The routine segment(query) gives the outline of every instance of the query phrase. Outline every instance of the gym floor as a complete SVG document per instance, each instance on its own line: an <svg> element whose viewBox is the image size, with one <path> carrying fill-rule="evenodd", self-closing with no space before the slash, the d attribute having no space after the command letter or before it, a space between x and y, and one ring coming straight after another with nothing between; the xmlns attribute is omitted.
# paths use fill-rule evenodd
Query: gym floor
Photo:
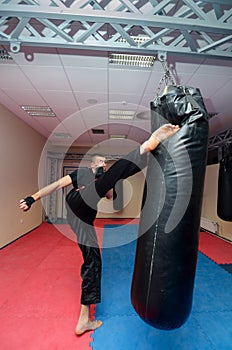
<svg viewBox="0 0 232 350"><path fill-rule="evenodd" d="M135 240L138 229L137 224L132 225L127 221L98 220L97 231L100 239L106 245L110 243L112 248L103 248L102 303L91 309L92 317L103 320L103 326L94 332L88 332L79 337L75 336L74 330L79 310L80 286L81 282L79 274L82 258L70 231L68 225L53 225L46 223L1 250L0 259L1 266L0 277L1 330L0 349L9 350L70 350L74 349L85 350L89 349L98 350L167 350L230 350L232 342L232 300L231 296L232 284L232 245L206 232L201 231L192 310L187 322L177 330L163 331L154 328L145 323L136 313L131 305L130 296L130 290L135 250ZM127 243L119 246L115 243L121 237L127 236Z"/></svg>

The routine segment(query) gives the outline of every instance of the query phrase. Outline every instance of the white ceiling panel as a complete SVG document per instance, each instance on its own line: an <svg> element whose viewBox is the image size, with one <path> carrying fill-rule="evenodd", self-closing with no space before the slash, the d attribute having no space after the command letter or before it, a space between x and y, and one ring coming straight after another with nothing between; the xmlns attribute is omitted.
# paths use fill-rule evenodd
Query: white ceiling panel
<svg viewBox="0 0 232 350"><path fill-rule="evenodd" d="M220 89L228 82L228 77L222 75L218 75L215 79L215 75L201 74L196 74L188 81L189 85L194 86L200 88L202 95L206 98L207 98L213 95ZM205 83L207 80L207 84Z"/></svg>
<svg viewBox="0 0 232 350"><path fill-rule="evenodd" d="M109 101L110 105L117 104L122 106L119 108L123 108L123 106L125 106L129 104L133 105L136 107L140 102L141 95L126 93L110 93L109 96Z"/></svg>
<svg viewBox="0 0 232 350"><path fill-rule="evenodd" d="M25 76L21 70L17 65L5 65L7 64L1 65L0 63L0 67L1 87L4 88L13 88L18 85L18 88L29 89L33 89L33 85L31 83Z"/></svg>
<svg viewBox="0 0 232 350"><path fill-rule="evenodd" d="M83 119L88 129L94 128L100 126L98 125L107 124L108 122L108 107L107 105L103 105L97 106L99 105L86 109L82 110Z"/></svg>
<svg viewBox="0 0 232 350"><path fill-rule="evenodd" d="M214 107L214 109L216 112L220 111L220 113L226 113L230 111L231 111L232 88L232 79L230 79L228 83L221 87L215 94L211 96L211 100ZM231 118L232 120L232 115Z"/></svg>
<svg viewBox="0 0 232 350"><path fill-rule="evenodd" d="M62 63L65 67L86 67L93 68L91 67L102 68L107 68L108 64L108 57L99 57L95 55L91 56L79 55L75 55L73 51L71 51L71 54L65 53L67 54L61 54L59 55ZM59 53L59 48L58 51Z"/></svg>
<svg viewBox="0 0 232 350"><path fill-rule="evenodd" d="M187 56L181 55L175 55L168 58L169 64L170 69L178 75L178 74L183 73L193 73L198 70L201 65L204 64L205 58L203 57L194 57L194 60L191 56L185 55Z"/></svg>
<svg viewBox="0 0 232 350"><path fill-rule="evenodd" d="M38 48L36 53L33 47L27 47L25 52L21 52L14 54L13 52L11 55L13 59L13 61L20 65L25 66L23 65L34 66L52 66L52 67L56 66L60 67L61 63L60 59L55 48Z"/></svg>
<svg viewBox="0 0 232 350"><path fill-rule="evenodd" d="M69 91L59 90L49 90L45 89L47 90L38 90L40 95L41 95L48 105L52 108L55 106L57 107L61 106L66 107L73 108L77 109L79 107L75 98L72 92L73 91L67 90Z"/></svg>
<svg viewBox="0 0 232 350"><path fill-rule="evenodd" d="M63 122L65 120L71 116L79 111L78 108L74 107L70 108L70 107L57 106L53 106L52 110L53 110L59 120Z"/></svg>
<svg viewBox="0 0 232 350"><path fill-rule="evenodd" d="M93 109L95 105L97 105L104 104L108 102L108 94L104 93L95 93L91 92L85 93L87 92L74 91L74 94L79 105L80 109L90 108L92 107Z"/></svg>
<svg viewBox="0 0 232 350"><path fill-rule="evenodd" d="M64 120L63 120L62 124L74 138L77 138L88 130L88 129L80 113L75 113Z"/></svg>
<svg viewBox="0 0 232 350"><path fill-rule="evenodd" d="M0 102L4 105L30 126L46 137L54 133L57 128L64 133L70 133L73 138L69 140L59 137L55 143L60 144L77 140L76 146L100 144L110 134L126 134L128 139L131 138L143 142L145 131L150 129L150 103L155 97L159 83L164 73L162 63L157 60L151 69L137 68L129 66L114 66L108 63L108 53L102 53L98 56L92 53L86 55L82 52L78 54L72 50L44 48L33 48L27 47L24 52L12 55L14 60L0 63L1 86L0 91ZM230 105L232 85L232 66L231 61L225 60L209 59L187 56L173 55L168 58L170 71L177 77L177 84L194 86L200 88L207 108L210 113L222 113L231 109ZM45 118L32 119L19 106L24 104L33 105L49 105L56 114L56 118L49 121ZM109 120L109 109L134 110L136 114L134 120ZM90 132L92 128L101 128L103 124L107 133L103 135L94 135Z"/></svg>
<svg viewBox="0 0 232 350"><path fill-rule="evenodd" d="M55 90L63 90L68 91L70 88L70 86L64 71L62 67L46 66L21 66L23 71L30 81L33 82L33 86L38 89ZM24 84L22 84L22 87L25 88Z"/></svg>
<svg viewBox="0 0 232 350"><path fill-rule="evenodd" d="M159 71L155 71L155 69L151 74L147 82L147 84L143 93L145 94L149 93L154 92L154 96L159 85L160 81L163 77L164 73Z"/></svg>
<svg viewBox="0 0 232 350"><path fill-rule="evenodd" d="M60 123L60 121L55 117L29 117L35 120L39 123L43 125L45 129L49 131L51 133Z"/></svg>
<svg viewBox="0 0 232 350"><path fill-rule="evenodd" d="M88 131L84 130L81 133L81 130L80 130L77 137L76 138L77 144L82 143L84 143L86 145L91 145L93 141L92 138L92 136L89 130Z"/></svg>
<svg viewBox="0 0 232 350"><path fill-rule="evenodd" d="M112 135L112 134L117 135L117 134L122 135L127 135L132 125L127 122L125 120L123 124L121 121L117 121L119 122L116 122L109 124L109 134Z"/></svg>
<svg viewBox="0 0 232 350"><path fill-rule="evenodd" d="M142 94L146 87L146 85L150 77L151 71L144 70L118 69L110 69L109 74L109 94L113 93L117 93L120 91L121 93L132 94L132 93L137 95L139 100L140 100Z"/></svg>
<svg viewBox="0 0 232 350"><path fill-rule="evenodd" d="M200 65L198 69L198 73L208 74L212 74L212 71L214 76L221 75L222 75L232 78L232 61L230 60L222 60L210 59L212 60L206 59L202 65Z"/></svg>
<svg viewBox="0 0 232 350"><path fill-rule="evenodd" d="M15 101L15 103L19 105L19 106L24 105L33 105L42 106L46 105L46 102L36 90L32 89L19 89L15 87L15 88L8 89L10 88L3 88L3 90L11 99Z"/></svg>
<svg viewBox="0 0 232 350"><path fill-rule="evenodd" d="M73 67L66 67L66 69L65 69L73 90L83 92L95 92L102 93L100 92L106 93L107 89L107 70L98 68L80 67L75 68Z"/></svg>

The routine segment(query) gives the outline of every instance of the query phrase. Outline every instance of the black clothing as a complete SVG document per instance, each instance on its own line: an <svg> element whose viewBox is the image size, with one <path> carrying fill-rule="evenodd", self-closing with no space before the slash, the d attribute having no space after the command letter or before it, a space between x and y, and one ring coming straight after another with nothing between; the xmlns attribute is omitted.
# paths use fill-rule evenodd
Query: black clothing
<svg viewBox="0 0 232 350"><path fill-rule="evenodd" d="M83 186L87 186L89 184L93 181L94 181L95 175L92 170L93 169L89 168L82 167L77 169L70 174L68 175L71 177L73 186L75 189L79 189Z"/></svg>
<svg viewBox="0 0 232 350"><path fill-rule="evenodd" d="M108 191L114 187L118 180L124 179L135 174L145 167L147 163L147 154L141 155L139 148L130 153L124 158L118 160L104 173L96 180L91 168L80 168L70 174L72 180L73 188L66 197L67 219L70 226L77 236L78 244L82 252L84 262L81 269L82 285L82 291L81 304L87 305L99 303L101 299L100 291L101 287L101 256L96 234L94 227L94 222L97 212L97 205L100 199L104 197Z"/></svg>

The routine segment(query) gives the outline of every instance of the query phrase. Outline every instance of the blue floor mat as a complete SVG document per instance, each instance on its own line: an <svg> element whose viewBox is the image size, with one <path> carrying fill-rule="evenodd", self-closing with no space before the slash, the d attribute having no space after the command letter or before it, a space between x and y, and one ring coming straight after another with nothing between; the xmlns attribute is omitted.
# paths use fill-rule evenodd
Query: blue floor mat
<svg viewBox="0 0 232 350"><path fill-rule="evenodd" d="M93 350L164 350L168 349L173 350L232 350L232 300L231 296L232 286L232 278L230 274L205 256L199 252L195 284L194 295L192 311L188 320L181 328L174 330L163 331L155 329L144 322L137 314L132 307L130 299L130 292L133 269L136 244L135 238L137 237L138 225L128 225L118 226L112 231L112 225L106 225L104 232L104 245L109 247L112 241L113 248L107 248L103 249L102 297L102 303L97 306L96 311L96 318L103 320L103 326L94 332L92 346ZM119 234L121 243L122 235L128 235L130 243L123 245L117 246L117 235Z"/></svg>
<svg viewBox="0 0 232 350"><path fill-rule="evenodd" d="M232 264L220 264L220 266L230 273L232 274Z"/></svg>

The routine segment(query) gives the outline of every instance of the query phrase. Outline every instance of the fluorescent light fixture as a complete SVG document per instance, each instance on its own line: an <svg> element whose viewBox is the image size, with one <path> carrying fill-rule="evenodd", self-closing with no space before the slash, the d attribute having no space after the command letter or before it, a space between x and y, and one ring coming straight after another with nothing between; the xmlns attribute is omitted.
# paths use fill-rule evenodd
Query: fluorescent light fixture
<svg viewBox="0 0 232 350"><path fill-rule="evenodd" d="M26 105L22 105L21 108L29 114L27 115L34 116L51 117L55 117L56 115L49 106L42 106Z"/></svg>
<svg viewBox="0 0 232 350"><path fill-rule="evenodd" d="M54 134L53 132L53 136L59 138L71 138L72 136L68 133L59 132L55 132Z"/></svg>
<svg viewBox="0 0 232 350"><path fill-rule="evenodd" d="M148 41L149 39L150 41L150 37L146 36L141 36L142 35L138 36L130 36L130 37L135 43L140 44L141 44ZM116 41L119 42L126 43L127 41L127 40L121 37ZM154 45L158 43L155 41L152 42L153 46Z"/></svg>
<svg viewBox="0 0 232 350"><path fill-rule="evenodd" d="M109 119L127 120L131 120L133 119L135 115L135 111L131 110L109 110Z"/></svg>
<svg viewBox="0 0 232 350"><path fill-rule="evenodd" d="M36 116L51 117L55 117L55 113L51 112L44 112L40 111L42 112L36 111L32 111L34 112L29 112L27 113L31 116Z"/></svg>
<svg viewBox="0 0 232 350"><path fill-rule="evenodd" d="M128 136L121 134L123 135L119 134L111 134L110 137L110 139L126 139L127 137Z"/></svg>
<svg viewBox="0 0 232 350"><path fill-rule="evenodd" d="M152 67L154 63L155 59L155 57L153 56L133 55L125 54L111 54L109 57L109 62L110 64L119 65L135 66L140 67Z"/></svg>
<svg viewBox="0 0 232 350"><path fill-rule="evenodd" d="M12 56L4 49L0 49L0 59L1 61L8 60L13 60Z"/></svg>

